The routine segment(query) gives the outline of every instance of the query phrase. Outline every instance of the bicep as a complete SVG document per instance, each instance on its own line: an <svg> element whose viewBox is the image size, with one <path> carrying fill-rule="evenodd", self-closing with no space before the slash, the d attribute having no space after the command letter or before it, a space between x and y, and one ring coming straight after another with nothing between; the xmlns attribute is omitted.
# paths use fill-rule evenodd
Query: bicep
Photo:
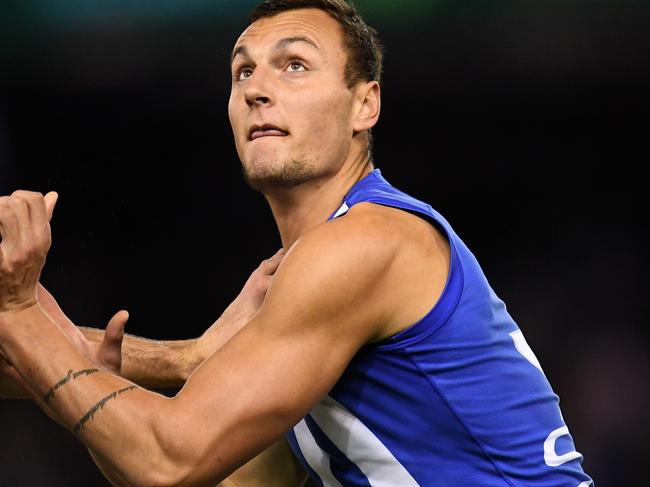
<svg viewBox="0 0 650 487"><path fill-rule="evenodd" d="M175 456L185 459L184 464L192 464L198 478L222 478L266 448L300 420L333 386L353 354L352 349L346 353L345 347L326 341L319 332L273 333L265 328L265 322L257 321L249 324L225 346L198 368L172 403L173 413L170 418L180 435L175 445Z"/></svg>
<svg viewBox="0 0 650 487"><path fill-rule="evenodd" d="M333 387L358 349L370 340L380 319L382 306L373 290L384 268L379 266L376 274L368 264L356 269L341 253L331 252L337 259L315 261L312 252L287 258L280 268L258 315L223 347L198 368L172 403L174 413L170 417L182 437L177 443L176 455L191 455L197 477L201 479L223 478L266 448L304 417ZM351 262L368 262L367 252L354 246L356 254Z"/></svg>

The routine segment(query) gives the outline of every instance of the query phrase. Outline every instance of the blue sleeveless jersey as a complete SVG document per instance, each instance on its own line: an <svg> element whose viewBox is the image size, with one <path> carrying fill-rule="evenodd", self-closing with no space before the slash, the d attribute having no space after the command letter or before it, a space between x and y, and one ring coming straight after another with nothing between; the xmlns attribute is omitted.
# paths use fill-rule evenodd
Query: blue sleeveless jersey
<svg viewBox="0 0 650 487"><path fill-rule="evenodd" d="M339 217L357 203L368 202L402 209L423 216L445 233L450 243L451 263L445 288L435 307L416 324L384 341L361 348L328 395L286 435L292 449L316 483L326 486L436 487L509 486L587 487L594 484L581 468L582 456L577 452L559 409L559 402L532 351L502 302L491 289L476 259L442 216L427 205L394 188L375 170L350 189L341 208L331 218Z"/></svg>

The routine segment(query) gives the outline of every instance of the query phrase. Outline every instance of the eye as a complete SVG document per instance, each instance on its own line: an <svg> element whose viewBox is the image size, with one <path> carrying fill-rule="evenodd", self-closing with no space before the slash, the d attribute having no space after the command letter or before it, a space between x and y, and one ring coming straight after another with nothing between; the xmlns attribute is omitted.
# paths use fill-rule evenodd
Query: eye
<svg viewBox="0 0 650 487"><path fill-rule="evenodd" d="M234 76L235 80L238 81L243 81L248 79L252 76L253 72L253 70L249 67L244 67L238 70L237 70Z"/></svg>
<svg viewBox="0 0 650 487"><path fill-rule="evenodd" d="M292 60L288 65L287 70L291 72L299 72L306 71L306 68L303 62L296 60Z"/></svg>

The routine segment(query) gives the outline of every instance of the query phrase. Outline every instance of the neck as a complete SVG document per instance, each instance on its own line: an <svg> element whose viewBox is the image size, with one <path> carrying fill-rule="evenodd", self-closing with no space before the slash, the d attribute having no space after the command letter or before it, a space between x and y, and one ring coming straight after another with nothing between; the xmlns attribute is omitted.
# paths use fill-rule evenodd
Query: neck
<svg viewBox="0 0 650 487"><path fill-rule="evenodd" d="M368 159L363 162L352 165L344 165L336 174L319 177L289 189L281 189L265 191L265 196L270 205L272 212L280 233L283 248L287 250L303 235L310 230L320 224L326 222L330 215L340 207L346 194L353 185L367 175L374 169L372 164Z"/></svg>

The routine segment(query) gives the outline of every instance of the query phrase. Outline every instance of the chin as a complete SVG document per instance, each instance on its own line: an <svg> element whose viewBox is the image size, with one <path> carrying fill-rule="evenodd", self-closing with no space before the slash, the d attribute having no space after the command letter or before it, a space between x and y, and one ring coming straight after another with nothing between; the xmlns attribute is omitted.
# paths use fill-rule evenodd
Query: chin
<svg viewBox="0 0 650 487"><path fill-rule="evenodd" d="M246 182L253 188L261 192L274 188L283 189L287 189L297 186L313 179L316 175L311 165L304 161L297 159L264 161L258 159L244 162L242 166Z"/></svg>

